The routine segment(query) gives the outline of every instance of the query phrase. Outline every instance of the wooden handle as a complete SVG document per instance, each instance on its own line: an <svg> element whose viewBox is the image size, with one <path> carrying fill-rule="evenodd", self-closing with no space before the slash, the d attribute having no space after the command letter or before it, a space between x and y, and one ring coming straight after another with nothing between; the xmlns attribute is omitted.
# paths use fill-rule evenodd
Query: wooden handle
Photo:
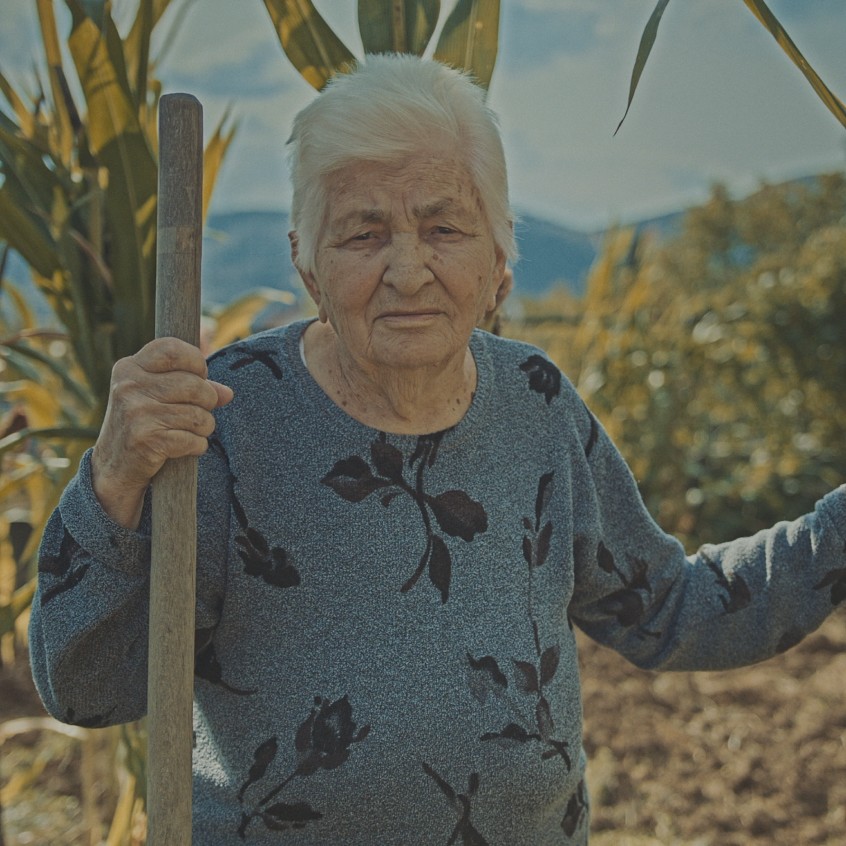
<svg viewBox="0 0 846 846"><path fill-rule="evenodd" d="M192 797L192 731L195 605L197 459L189 457L168 461L153 480L152 564L151 569L148 686L148 771L147 782L148 846L184 846L191 843ZM202 229L202 108L197 99L184 93L162 96L159 108L159 169L157 235L156 337L173 336L198 346L200 325L200 280Z"/></svg>

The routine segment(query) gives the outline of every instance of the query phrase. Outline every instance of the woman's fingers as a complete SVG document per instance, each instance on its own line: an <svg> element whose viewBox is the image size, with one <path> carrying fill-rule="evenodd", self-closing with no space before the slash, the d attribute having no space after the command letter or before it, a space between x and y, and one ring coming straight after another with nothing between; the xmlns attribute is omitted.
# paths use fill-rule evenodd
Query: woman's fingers
<svg viewBox="0 0 846 846"><path fill-rule="evenodd" d="M230 402L234 396L233 390L228 386L209 380L208 384L210 384L215 390L217 394L217 403L215 407L220 407Z"/></svg>
<svg viewBox="0 0 846 846"><path fill-rule="evenodd" d="M118 361L113 368L108 406L92 458L92 469L95 492L109 515L125 525L137 525L144 490L167 459L202 455L207 448L207 438L214 432L215 422L212 411L230 401L234 394L227 386L208 380L206 362L200 350L175 338L162 338L149 343L136 354Z"/></svg>

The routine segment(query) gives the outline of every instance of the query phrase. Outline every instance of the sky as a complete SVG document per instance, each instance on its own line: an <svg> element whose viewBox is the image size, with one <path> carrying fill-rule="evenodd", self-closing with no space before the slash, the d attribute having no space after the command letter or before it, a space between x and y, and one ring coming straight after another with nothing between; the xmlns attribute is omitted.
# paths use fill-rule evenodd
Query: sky
<svg viewBox="0 0 846 846"><path fill-rule="evenodd" d="M488 98L499 117L508 161L512 202L517 210L586 232L654 216L703 202L714 182L724 182L737 196L750 192L763 180L772 182L846 167L846 132L818 99L807 82L741 0L675 0L669 3L630 114L615 138L614 130L625 110L631 71L640 37L657 0L501 0L500 53ZM295 112L317 95L285 58L261 0L188 0L189 7L159 66L165 92L187 91L202 100L208 134L228 107L238 124L237 136L225 160L211 210L287 209L291 197L283 150ZM846 100L846 4L841 0L770 0L769 4L806 57L841 100ZM3 0L0 15L0 71L17 81L25 78L37 52L37 30L32 0ZM362 52L356 24L356 0L313 0L316 7L357 56ZM133 5L132 0L112 0L118 20ZM443 0L442 20L455 1ZM177 17L164 18L162 32Z"/></svg>

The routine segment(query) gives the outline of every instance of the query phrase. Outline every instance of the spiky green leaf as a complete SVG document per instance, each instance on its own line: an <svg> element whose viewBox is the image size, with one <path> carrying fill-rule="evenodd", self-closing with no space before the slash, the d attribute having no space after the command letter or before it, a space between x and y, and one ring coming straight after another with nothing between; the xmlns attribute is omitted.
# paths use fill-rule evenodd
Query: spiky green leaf
<svg viewBox="0 0 846 846"><path fill-rule="evenodd" d="M63 62L52 0L36 0L36 4L44 48L53 103L54 129L56 136L58 157L66 166L70 164L74 140L74 128L71 116L75 111L63 71Z"/></svg>
<svg viewBox="0 0 846 846"><path fill-rule="evenodd" d="M141 0L130 31L124 42L124 53L126 61L128 79L133 83L136 98L139 106L143 105L148 87L148 76L150 57L150 42L153 31L170 4L172 0Z"/></svg>
<svg viewBox="0 0 846 846"><path fill-rule="evenodd" d="M127 78L120 37L111 18L107 17L102 31L84 12L79 0L66 0L73 13L73 28L68 42L88 105L88 134L92 153L109 174L105 199L111 237L110 251L115 309L114 357L132 354L154 336L155 218L157 183L157 166L139 122L136 108Z"/></svg>
<svg viewBox="0 0 846 846"><path fill-rule="evenodd" d="M440 0L359 0L358 9L359 28L365 53L401 52L421 55L428 45L436 26L440 12Z"/></svg>
<svg viewBox="0 0 846 846"><path fill-rule="evenodd" d="M30 438L55 439L66 441L71 440L78 440L93 443L99 433L99 429L94 427L78 426L55 426L57 427L27 428L19 431L0 439L0 456L4 453L21 445Z"/></svg>
<svg viewBox="0 0 846 846"><path fill-rule="evenodd" d="M802 72L820 99L832 113L842 125L846 126L846 107L843 103L825 84L808 62L780 23L763 0L744 0L746 5L761 23L765 26L792 61Z"/></svg>
<svg viewBox="0 0 846 846"><path fill-rule="evenodd" d="M35 362L58 378L66 391L85 407L90 406L93 400L90 394L71 372L66 364L56 357L44 353L19 341L8 341L0 343L5 350L3 356L9 364L22 371L25 378L29 378L36 382L42 381L43 375L38 368L28 364L29 360Z"/></svg>
<svg viewBox="0 0 846 846"><path fill-rule="evenodd" d="M49 278L60 269L60 263L53 243L43 226L38 224L20 205L17 199L5 184L0 190L0 240L4 241L20 254L26 261L42 275Z"/></svg>
<svg viewBox="0 0 846 846"><path fill-rule="evenodd" d="M35 115L28 109L23 100L5 76L0 72L0 92L12 107L23 135L29 138L33 136L36 126Z"/></svg>
<svg viewBox="0 0 846 846"><path fill-rule="evenodd" d="M226 153L235 135L237 129L235 125L230 126L230 115L228 109L221 118L205 147L203 161L203 192L202 219L206 219L210 202L219 171Z"/></svg>
<svg viewBox="0 0 846 846"><path fill-rule="evenodd" d="M637 88L645 66L655 42L659 25L664 12L670 0L659 0L649 19L642 35L632 73L626 110L615 131L615 136L623 123L629 111Z"/></svg>
<svg viewBox="0 0 846 846"><path fill-rule="evenodd" d="M500 6L499 0L460 0L446 21L433 58L452 66L470 72L477 82L488 89L497 58Z"/></svg>
<svg viewBox="0 0 846 846"><path fill-rule="evenodd" d="M303 77L317 90L321 90L335 73L342 72L354 64L355 57L319 14L310 0L264 0L281 45L288 58Z"/></svg>

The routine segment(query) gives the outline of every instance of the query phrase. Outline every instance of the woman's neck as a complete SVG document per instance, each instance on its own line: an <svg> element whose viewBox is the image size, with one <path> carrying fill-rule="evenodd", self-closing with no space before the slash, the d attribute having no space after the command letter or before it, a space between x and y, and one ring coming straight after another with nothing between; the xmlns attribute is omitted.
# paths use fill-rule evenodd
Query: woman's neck
<svg viewBox="0 0 846 846"><path fill-rule="evenodd" d="M453 427L463 418L470 406L476 386L477 373L474 359L468 348L457 361L449 361L438 367L415 368L369 367L345 355L332 328L326 324L312 323L304 334L304 353L307 369L329 398L349 415L365 425L390 433L422 435Z"/></svg>

